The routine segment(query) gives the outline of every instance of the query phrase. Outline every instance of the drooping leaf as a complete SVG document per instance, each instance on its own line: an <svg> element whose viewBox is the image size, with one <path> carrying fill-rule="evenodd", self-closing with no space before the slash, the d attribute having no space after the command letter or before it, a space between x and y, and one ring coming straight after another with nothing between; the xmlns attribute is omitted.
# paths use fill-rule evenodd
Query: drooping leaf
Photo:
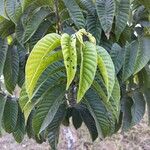
<svg viewBox="0 0 150 150"><path fill-rule="evenodd" d="M4 128L6 132L11 133L13 132L16 126L18 113L18 103L14 100L8 97L5 105L3 116Z"/></svg>
<svg viewBox="0 0 150 150"><path fill-rule="evenodd" d="M115 33L118 41L119 39L119 38L122 32L125 28L127 24L129 17L130 4L130 0L119 0L121 1L117 2L117 5L116 12L117 10L116 15L116 22Z"/></svg>
<svg viewBox="0 0 150 150"><path fill-rule="evenodd" d="M4 75L5 85L8 92L12 94L12 93L14 90L16 86L18 78L19 66L19 59L18 55L17 48L14 44L13 46L9 46L8 49L6 57L6 59L4 67Z"/></svg>
<svg viewBox="0 0 150 150"><path fill-rule="evenodd" d="M0 39L0 76L3 72L4 65L6 58L7 50L8 48L7 41L2 39L1 37Z"/></svg>
<svg viewBox="0 0 150 150"><path fill-rule="evenodd" d="M115 11L115 1L113 0L97 0L96 3L96 7L97 13L101 23L101 25L104 31L107 36L108 38L109 36L109 34L111 30L114 17Z"/></svg>
<svg viewBox="0 0 150 150"><path fill-rule="evenodd" d="M95 44L93 44L89 42L85 42L85 46L84 44L81 54L81 59L80 76L79 87L77 95L77 100L79 103L86 92L90 87L94 79L97 67L97 53Z"/></svg>
<svg viewBox="0 0 150 150"><path fill-rule="evenodd" d="M78 5L75 0L63 0L69 12L69 14L71 18L74 22L76 26L80 29L80 28L84 28L85 24L85 20L81 10L79 6Z"/></svg>
<svg viewBox="0 0 150 150"><path fill-rule="evenodd" d="M114 65L110 56L108 53L103 47L97 46L98 58L98 67L100 72L102 76L107 90L107 94L108 98L109 99L113 89L115 82L115 70Z"/></svg>
<svg viewBox="0 0 150 150"><path fill-rule="evenodd" d="M71 37L67 34L63 34L61 38L61 43L62 51L64 59L64 63L66 68L67 76L67 85L66 89L68 89L74 78L76 73L77 65L77 59L76 44L76 39L75 37Z"/></svg>
<svg viewBox="0 0 150 150"><path fill-rule="evenodd" d="M60 59L60 56L62 56L62 53L58 51L58 52L50 54L50 52L54 50L55 49L60 46L60 36L58 34L52 33L47 35L38 42L33 49L27 61L26 68L26 89L29 95L29 97L31 97L36 84L38 79L42 73L47 67L50 63L56 61Z"/></svg>
<svg viewBox="0 0 150 150"><path fill-rule="evenodd" d="M9 17L16 25L22 13L21 0L5 0L5 6L8 17Z"/></svg>
<svg viewBox="0 0 150 150"><path fill-rule="evenodd" d="M25 133L25 123L24 116L22 112L20 107L18 107L18 114L16 126L13 132L13 135L15 139L18 143L21 143L23 141Z"/></svg>
<svg viewBox="0 0 150 150"><path fill-rule="evenodd" d="M33 119L33 127L36 134L40 133L50 124L54 117L59 107L63 102L63 99L65 95L65 92L64 85L59 85L58 87L52 88L46 92L42 99L42 100L36 111L35 117Z"/></svg>

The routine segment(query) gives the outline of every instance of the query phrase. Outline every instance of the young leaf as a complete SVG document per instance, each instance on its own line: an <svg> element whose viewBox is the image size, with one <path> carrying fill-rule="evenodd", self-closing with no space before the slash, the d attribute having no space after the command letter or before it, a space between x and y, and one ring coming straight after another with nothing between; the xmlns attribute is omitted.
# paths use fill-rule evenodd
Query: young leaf
<svg viewBox="0 0 150 150"><path fill-rule="evenodd" d="M77 95L77 100L79 103L86 92L90 87L94 79L97 67L97 56L96 45L92 43L88 42L85 42L85 46L84 44L83 47L81 54L81 59L80 76L79 87Z"/></svg>
<svg viewBox="0 0 150 150"><path fill-rule="evenodd" d="M65 68L66 66L67 78L67 85L66 89L68 89L74 78L76 73L77 65L77 59L76 44L76 38L72 36L71 38L68 34L63 34L61 40L62 53L63 53Z"/></svg>
<svg viewBox="0 0 150 150"><path fill-rule="evenodd" d="M107 94L108 98L109 99L113 89L115 82L115 70L114 65L110 56L107 51L103 48L99 46L97 46L98 58L98 67L100 72L102 76L107 90Z"/></svg>
<svg viewBox="0 0 150 150"><path fill-rule="evenodd" d="M50 62L59 60L60 59L59 54L58 56L59 51L53 54L53 52L50 56L50 52L54 50L55 49L60 46L60 36L58 34L52 33L47 35L38 42L34 47L28 59L26 66L26 89L29 96L29 98L31 98L33 91L37 82L37 81L42 73L48 66L50 63ZM49 54L49 58L48 56ZM55 54L57 55L54 55Z"/></svg>

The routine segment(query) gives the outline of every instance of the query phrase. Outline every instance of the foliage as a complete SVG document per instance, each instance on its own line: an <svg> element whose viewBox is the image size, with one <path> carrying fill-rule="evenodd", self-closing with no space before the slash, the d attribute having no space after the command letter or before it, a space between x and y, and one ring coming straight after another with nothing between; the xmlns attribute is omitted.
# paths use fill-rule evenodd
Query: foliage
<svg viewBox="0 0 150 150"><path fill-rule="evenodd" d="M7 132L12 134L17 142L21 142L25 134L34 139L39 143L45 142L47 138L53 150L57 148L60 125L63 124L69 126L71 119L75 128L79 129L83 121L86 125L93 141L98 137L103 138L116 133L121 127L124 132L141 121L145 112L145 108L147 103L149 119L150 117L150 69L149 65L150 61L150 54L149 50L150 46L150 5L148 1L144 0L53 0L0 0L0 75L4 77L5 88L0 87L0 129L2 128ZM18 85L21 90L19 97L15 96L15 90Z"/></svg>

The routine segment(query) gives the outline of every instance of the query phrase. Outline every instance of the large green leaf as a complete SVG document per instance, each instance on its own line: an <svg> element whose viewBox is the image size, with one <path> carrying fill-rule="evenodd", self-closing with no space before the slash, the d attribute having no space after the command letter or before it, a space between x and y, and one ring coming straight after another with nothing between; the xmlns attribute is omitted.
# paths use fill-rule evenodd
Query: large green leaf
<svg viewBox="0 0 150 150"><path fill-rule="evenodd" d="M25 123L24 116L22 112L20 106L18 109L18 114L16 126L13 132L13 135L15 139L18 143L21 143L23 140L25 133Z"/></svg>
<svg viewBox="0 0 150 150"><path fill-rule="evenodd" d="M67 78L67 85L66 89L68 89L74 78L76 73L77 67L77 59L76 44L76 38L72 36L72 37L67 34L63 34L61 40L62 53L63 53L65 68L66 66Z"/></svg>
<svg viewBox="0 0 150 150"><path fill-rule="evenodd" d="M14 90L16 86L18 78L19 66L19 59L18 55L17 48L14 44L13 46L9 46L6 57L6 59L4 67L4 73L5 85L8 92L12 94L12 93Z"/></svg>
<svg viewBox="0 0 150 150"><path fill-rule="evenodd" d="M16 126L18 113L18 104L15 100L8 97L5 105L4 112L3 116L4 126L5 131L9 133L13 132Z"/></svg>
<svg viewBox="0 0 150 150"><path fill-rule="evenodd" d="M75 0L63 0L69 12L69 14L71 18L74 22L76 26L80 29L80 28L84 28L85 24L85 20L81 10L79 6L78 5Z"/></svg>
<svg viewBox="0 0 150 150"><path fill-rule="evenodd" d="M111 30L114 17L115 11L115 1L113 0L97 0L96 3L96 9L98 14L99 20L100 18L101 25L104 31L108 38L109 36L109 34Z"/></svg>
<svg viewBox="0 0 150 150"><path fill-rule="evenodd" d="M30 98L31 98L34 89L38 79L42 73L48 66L51 63L60 59L61 56L62 58L62 53L59 51L56 52L51 54L49 53L58 47L60 46L60 36L58 34L52 33L47 35L38 42L33 49L28 59L26 66L26 89L28 93Z"/></svg>
<svg viewBox="0 0 150 150"><path fill-rule="evenodd" d="M108 53L103 47L97 46L98 58L98 67L100 72L102 76L107 90L107 94L108 98L109 99L113 89L115 82L115 70L114 65L110 56Z"/></svg>
<svg viewBox="0 0 150 150"><path fill-rule="evenodd" d="M63 102L63 99L65 95L65 90L64 85L60 85L58 86L57 86L53 88L52 88L45 93L42 99L42 100L38 106L37 110L36 111L35 117L33 119L33 127L36 134L37 134L43 131L52 121L59 107Z"/></svg>
<svg viewBox="0 0 150 150"><path fill-rule="evenodd" d="M130 4L130 0L119 0L121 1L117 2L117 7L116 12L117 10L116 15L116 20L115 33L118 41L119 39L119 38L122 32L125 28L127 24L129 17Z"/></svg>
<svg viewBox="0 0 150 150"><path fill-rule="evenodd" d="M77 100L79 103L86 92L90 87L94 79L97 67L97 53L95 44L93 44L89 42L85 42L85 45L83 45L83 48L81 52L81 59L80 76L79 87L77 95Z"/></svg>
<svg viewBox="0 0 150 150"><path fill-rule="evenodd" d="M145 6L149 11L150 9L150 1L148 0L139 0L139 2Z"/></svg>
<svg viewBox="0 0 150 150"><path fill-rule="evenodd" d="M6 97L2 94L0 92L0 136L1 134L2 124L2 120L5 106L6 101Z"/></svg>
<svg viewBox="0 0 150 150"><path fill-rule="evenodd" d="M3 72L3 69L6 58L7 50L8 48L7 41L2 39L1 37L0 39L0 76Z"/></svg>
<svg viewBox="0 0 150 150"><path fill-rule="evenodd" d="M17 24L18 21L22 13L21 0L5 0L5 6L8 17L15 23Z"/></svg>
<svg viewBox="0 0 150 150"><path fill-rule="evenodd" d="M34 14L31 16L27 23L25 27L25 29L23 37L23 42L26 43L32 36L37 30L40 24L42 23L46 16L48 16L50 12L48 9L41 7L42 8L37 8L37 10L35 10Z"/></svg>

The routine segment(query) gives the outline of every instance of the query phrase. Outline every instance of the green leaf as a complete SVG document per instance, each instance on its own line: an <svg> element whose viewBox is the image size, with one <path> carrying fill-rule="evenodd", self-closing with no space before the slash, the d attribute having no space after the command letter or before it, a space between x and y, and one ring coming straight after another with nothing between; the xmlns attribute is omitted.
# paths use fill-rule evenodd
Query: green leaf
<svg viewBox="0 0 150 150"><path fill-rule="evenodd" d="M115 32L117 39L118 41L119 39L119 38L122 32L125 28L127 24L129 18L130 8L130 0L119 0L121 1L117 2L116 19Z"/></svg>
<svg viewBox="0 0 150 150"><path fill-rule="evenodd" d="M131 125L132 121L132 115L131 110L133 103L133 102L131 97L124 96L122 99L122 109L123 115L122 126L122 130L124 131L126 131L131 127L132 123Z"/></svg>
<svg viewBox="0 0 150 150"><path fill-rule="evenodd" d="M102 30L100 22L98 18L98 16L94 15L89 15L91 14L87 15L87 31L89 32L95 37L97 45L101 44L100 43L101 38L101 34Z"/></svg>
<svg viewBox="0 0 150 150"><path fill-rule="evenodd" d="M95 10L96 12L94 2L91 0L80 0L80 3L79 3L83 9L84 9L89 13L91 13L88 15L95 15Z"/></svg>
<svg viewBox="0 0 150 150"><path fill-rule="evenodd" d="M138 40L134 41L125 48L125 59L123 67L123 81L126 81L132 74L136 74L137 73L149 62L150 58L149 48L148 44L150 40L150 37L148 36L144 37L140 37Z"/></svg>
<svg viewBox="0 0 150 150"><path fill-rule="evenodd" d="M111 30L114 17L115 11L115 4L114 0L97 0L96 3L96 8L99 19L100 19L101 25L104 31L107 36L108 38L109 36L109 34Z"/></svg>
<svg viewBox="0 0 150 150"><path fill-rule="evenodd" d="M18 103L14 100L9 97L8 97L6 102L3 116L4 126L4 128L6 132L11 133L13 132L16 126L18 113Z"/></svg>
<svg viewBox="0 0 150 150"><path fill-rule="evenodd" d="M145 36L147 37L143 37L139 38L138 43L139 41L138 52L137 50L136 60L134 68L134 74L135 74L141 70L150 60L149 44L150 42L150 36Z"/></svg>
<svg viewBox="0 0 150 150"><path fill-rule="evenodd" d="M1 136L2 124L2 120L5 106L6 101L6 97L0 93L0 134Z"/></svg>
<svg viewBox="0 0 150 150"><path fill-rule="evenodd" d="M78 29L83 28L84 28L85 24L85 20L81 10L79 6L78 5L75 0L63 0L65 5L67 8L70 16L73 21L78 28Z"/></svg>
<svg viewBox="0 0 150 150"><path fill-rule="evenodd" d="M0 8L0 16L5 17L3 18L8 19L5 9L5 4L4 0L0 0L0 5L1 3Z"/></svg>
<svg viewBox="0 0 150 150"><path fill-rule="evenodd" d="M22 4L23 10L24 10L28 7L34 2L37 0L23 0Z"/></svg>
<svg viewBox="0 0 150 150"><path fill-rule="evenodd" d="M25 29L23 37L23 42L26 43L32 36L37 30L39 26L48 15L49 15L50 11L47 9L43 7L44 8L38 8L32 15L28 21L26 27L25 25Z"/></svg>
<svg viewBox="0 0 150 150"><path fill-rule="evenodd" d="M25 123L24 116L22 112L20 106L18 109L18 114L16 126L13 132L13 136L18 143L21 143L23 141L25 133Z"/></svg>
<svg viewBox="0 0 150 150"><path fill-rule="evenodd" d="M52 121L59 107L63 102L63 99L65 95L65 90L63 85L59 85L54 88L52 88L45 93L43 97L41 102L36 111L35 117L33 119L33 127L36 134L38 134L42 132Z"/></svg>
<svg viewBox="0 0 150 150"><path fill-rule="evenodd" d="M123 65L124 53L124 49L123 49L116 43L114 43L111 49L110 55L113 61L115 67L115 71L117 75L118 73L122 67Z"/></svg>
<svg viewBox="0 0 150 150"><path fill-rule="evenodd" d="M67 85L66 89L68 89L74 78L76 73L77 67L77 59L76 44L76 38L72 36L72 37L67 34L63 34L61 40L62 53L63 53L65 68L66 66L67 78Z"/></svg>
<svg viewBox="0 0 150 150"><path fill-rule="evenodd" d="M148 11L150 8L150 1L146 0L139 0L140 3L144 5L147 9Z"/></svg>
<svg viewBox="0 0 150 150"><path fill-rule="evenodd" d="M95 141L98 136L98 134L94 118L92 116L89 111L86 107L86 105L85 107L82 103L78 109L80 113L81 117L89 131L93 142L94 141Z"/></svg>
<svg viewBox="0 0 150 150"><path fill-rule="evenodd" d="M98 67L100 72L102 76L107 90L107 94L108 98L109 99L113 89L115 82L115 70L114 65L110 56L107 51L103 48L99 46L97 46L98 58Z"/></svg>
<svg viewBox="0 0 150 150"><path fill-rule="evenodd" d="M126 45L125 50L125 54L123 68L122 77L123 81L125 81L133 74L134 70L134 65L136 60L136 56L138 48L138 42L136 41L134 41L128 45Z"/></svg>
<svg viewBox="0 0 150 150"><path fill-rule="evenodd" d="M28 101L29 100L28 95L26 91L25 84L24 84L21 90L19 98L19 104L22 111L24 108L24 107Z"/></svg>
<svg viewBox="0 0 150 150"><path fill-rule="evenodd" d="M77 101L80 102L86 92L90 87L94 79L97 67L97 53L95 44L89 42L85 42L85 45L83 45L83 48L81 52L81 59L80 76L79 87L77 95Z"/></svg>
<svg viewBox="0 0 150 150"><path fill-rule="evenodd" d="M7 50L8 48L7 41L2 39L1 37L0 39L0 75L2 75L5 61L6 59Z"/></svg>
<svg viewBox="0 0 150 150"><path fill-rule="evenodd" d="M58 51L54 53L49 53L58 47L60 46L60 37L58 34L52 33L47 35L38 42L35 46L30 54L30 55L27 61L26 68L26 89L30 99L31 97L34 89L36 85L37 81L42 73L51 63L60 59L61 57L62 59L62 55L61 51Z"/></svg>
<svg viewBox="0 0 150 150"><path fill-rule="evenodd" d="M79 112L78 108L73 108L72 113L72 121L73 125L75 128L76 129L80 128L82 124L82 119L80 114L80 110Z"/></svg>
<svg viewBox="0 0 150 150"><path fill-rule="evenodd" d="M8 17L9 17L16 25L22 13L21 0L5 0L5 6Z"/></svg>
<svg viewBox="0 0 150 150"><path fill-rule="evenodd" d="M66 106L67 105L64 104L60 105L60 106L55 116L54 117L54 118L50 124L49 125L47 129L48 135L48 142L50 143L51 147L53 150L57 150L57 146L59 138L59 131L62 120L63 122L64 117L66 114Z"/></svg>
<svg viewBox="0 0 150 150"><path fill-rule="evenodd" d="M4 75L5 85L8 92L12 94L16 86L18 78L19 66L19 59L18 55L17 48L14 44L13 46L9 46L6 57L6 59L4 67Z"/></svg>
<svg viewBox="0 0 150 150"><path fill-rule="evenodd" d="M131 109L132 119L132 125L138 124L141 120L143 117L145 113L145 101L144 97L142 93L138 91L134 91L136 92L133 92L132 99L134 103L133 104Z"/></svg>
<svg viewBox="0 0 150 150"><path fill-rule="evenodd" d="M110 119L108 113L101 100L94 90L90 89L86 94L85 99L84 101L88 108L91 114L95 121L99 137L102 138L107 136L111 134L111 124Z"/></svg>

